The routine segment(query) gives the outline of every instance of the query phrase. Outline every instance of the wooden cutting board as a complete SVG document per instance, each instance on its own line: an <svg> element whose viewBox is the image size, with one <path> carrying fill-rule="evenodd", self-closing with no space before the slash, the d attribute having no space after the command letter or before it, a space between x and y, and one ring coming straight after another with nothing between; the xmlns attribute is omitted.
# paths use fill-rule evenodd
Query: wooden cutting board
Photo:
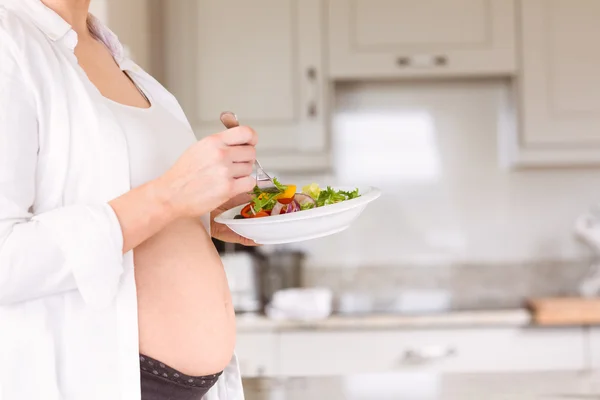
<svg viewBox="0 0 600 400"><path fill-rule="evenodd" d="M528 306L532 313L533 322L538 325L555 326L584 325L600 325L600 298L562 297L564 298L541 298L528 300Z"/></svg>

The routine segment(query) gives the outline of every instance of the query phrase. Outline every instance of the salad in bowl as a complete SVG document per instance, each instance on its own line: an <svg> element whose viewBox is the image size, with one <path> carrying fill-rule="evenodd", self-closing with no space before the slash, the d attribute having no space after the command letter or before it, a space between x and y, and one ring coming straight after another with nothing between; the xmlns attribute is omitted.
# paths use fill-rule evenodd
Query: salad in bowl
<svg viewBox="0 0 600 400"><path fill-rule="evenodd" d="M255 186L250 202L227 211L215 218L215 222L226 225L235 232L260 244L279 244L296 242L328 236L346 230L364 210L369 203L377 199L381 193L376 187L322 187L315 183L302 187L299 191L297 185L282 185L277 179L273 179L275 187L263 190Z"/></svg>
<svg viewBox="0 0 600 400"><path fill-rule="evenodd" d="M252 201L241 209L239 214L235 216L235 219L245 219L266 217L287 214L304 211L353 199L360 197L359 189L357 188L351 191L340 190L336 190L329 186L325 189L321 189L318 184L314 183L306 186L302 188L301 192L297 192L297 185L283 185L277 179L273 179L275 189L262 190L256 186L252 195Z"/></svg>

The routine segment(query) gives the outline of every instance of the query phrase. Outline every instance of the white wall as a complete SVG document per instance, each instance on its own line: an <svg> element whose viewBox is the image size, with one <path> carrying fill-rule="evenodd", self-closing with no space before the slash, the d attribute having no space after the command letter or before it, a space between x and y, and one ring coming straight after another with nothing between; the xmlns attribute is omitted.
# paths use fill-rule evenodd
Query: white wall
<svg viewBox="0 0 600 400"><path fill-rule="evenodd" d="M573 220L594 202L600 201L600 170L546 170L510 172L500 169L498 159L498 122L503 112L502 105L508 90L508 82L488 80L484 81L343 84L338 86L334 119L333 146L336 162L335 175L330 177L283 177L289 182L318 180L324 183L376 184L385 191L384 196L370 207L351 229L341 234L298 245L311 254L310 266L331 266L396 265L405 263L516 262L544 259L574 259L586 254L588 249L575 241L572 234Z"/></svg>

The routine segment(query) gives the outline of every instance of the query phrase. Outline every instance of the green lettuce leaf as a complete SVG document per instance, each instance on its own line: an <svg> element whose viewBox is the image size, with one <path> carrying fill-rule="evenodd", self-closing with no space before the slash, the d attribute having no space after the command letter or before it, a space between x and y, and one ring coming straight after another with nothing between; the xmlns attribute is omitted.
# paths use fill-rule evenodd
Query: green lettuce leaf
<svg viewBox="0 0 600 400"><path fill-rule="evenodd" d="M346 191L337 191L329 186L327 188L321 191L317 200L317 206L320 207L327 205L333 204L352 199L359 197L359 189L350 192Z"/></svg>

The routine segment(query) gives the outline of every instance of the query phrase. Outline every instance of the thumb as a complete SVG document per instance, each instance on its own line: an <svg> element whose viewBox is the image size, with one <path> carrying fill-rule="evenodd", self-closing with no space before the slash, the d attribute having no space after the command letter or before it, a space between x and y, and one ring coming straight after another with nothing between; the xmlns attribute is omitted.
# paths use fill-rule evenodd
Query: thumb
<svg viewBox="0 0 600 400"><path fill-rule="evenodd" d="M242 246L243 245L249 247L254 247L261 246L252 240L251 239L240 236Z"/></svg>

